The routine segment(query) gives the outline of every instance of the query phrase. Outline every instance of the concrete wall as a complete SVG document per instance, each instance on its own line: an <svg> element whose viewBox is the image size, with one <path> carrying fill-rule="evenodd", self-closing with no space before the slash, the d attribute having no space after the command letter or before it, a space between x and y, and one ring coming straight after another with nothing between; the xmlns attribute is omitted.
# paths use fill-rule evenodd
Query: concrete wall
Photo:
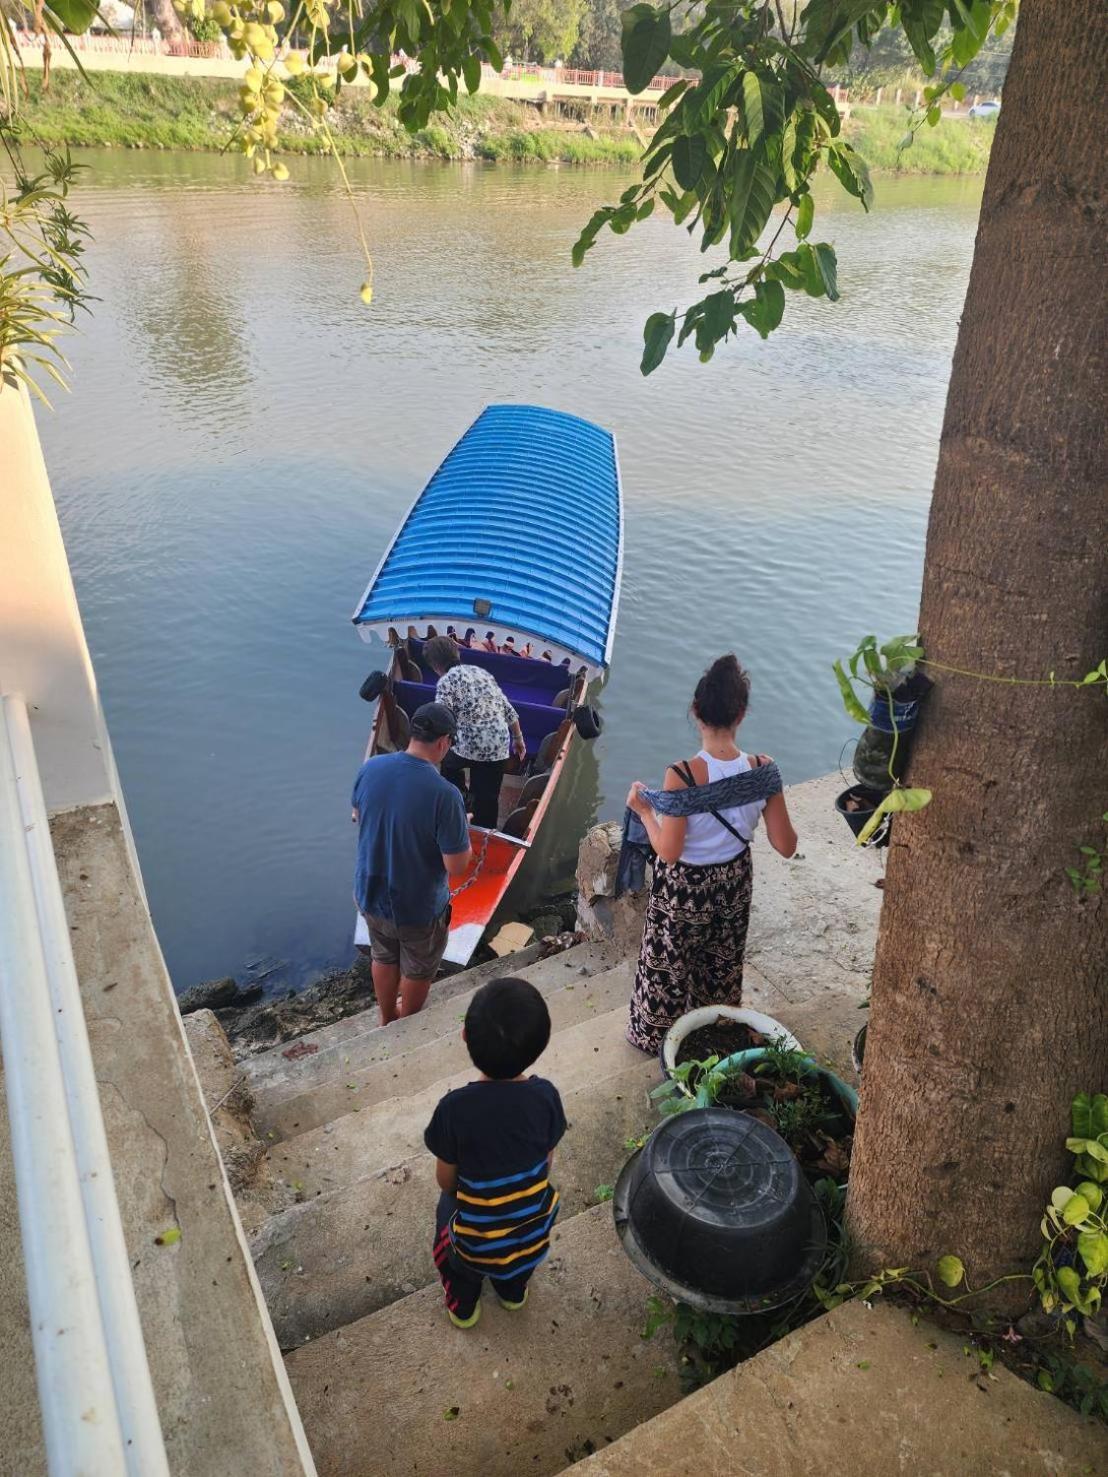
<svg viewBox="0 0 1108 1477"><path fill-rule="evenodd" d="M111 1155L112 1165L155 1391L173 1477L221 1477L244 1472L284 1477L315 1471L226 1179L148 909L29 399L11 380L0 382L0 693L20 693L28 703ZM34 1477L45 1470L38 1419L28 1314L6 1122L0 1114L0 1431L0 1474ZM156 1242L166 1229L180 1230L180 1240L168 1247ZM0 977L0 990L19 991L21 980Z"/></svg>

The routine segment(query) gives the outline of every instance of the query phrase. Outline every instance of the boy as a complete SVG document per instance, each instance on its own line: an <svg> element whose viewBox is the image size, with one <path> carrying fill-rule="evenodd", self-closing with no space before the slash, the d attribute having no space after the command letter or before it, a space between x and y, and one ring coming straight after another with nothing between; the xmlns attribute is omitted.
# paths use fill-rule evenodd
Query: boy
<svg viewBox="0 0 1108 1477"><path fill-rule="evenodd" d="M487 1275L502 1306L514 1312L525 1305L529 1278L547 1253L559 1198L548 1177L554 1149L567 1129L559 1092L546 1079L522 1074L546 1050L552 1026L543 996L527 981L505 976L488 982L476 992L466 1012L463 1037L481 1079L447 1093L438 1105L424 1136L427 1148L437 1157L436 1176L440 1191L433 1256L445 1290L448 1317L457 1328L468 1329L478 1323L483 1280Z"/></svg>

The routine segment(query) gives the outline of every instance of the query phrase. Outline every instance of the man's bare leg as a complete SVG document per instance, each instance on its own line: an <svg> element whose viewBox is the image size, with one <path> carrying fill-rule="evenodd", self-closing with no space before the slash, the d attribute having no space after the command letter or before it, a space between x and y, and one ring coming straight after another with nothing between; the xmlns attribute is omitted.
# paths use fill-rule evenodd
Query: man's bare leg
<svg viewBox="0 0 1108 1477"><path fill-rule="evenodd" d="M399 982L400 995L399 1014L402 1018L416 1014L424 1007L431 984L431 980L416 980L402 975Z"/></svg>
<svg viewBox="0 0 1108 1477"><path fill-rule="evenodd" d="M371 970L375 993L380 1010L382 1026L386 1026L396 1019L398 1014L398 989L402 983L398 965L373 961Z"/></svg>

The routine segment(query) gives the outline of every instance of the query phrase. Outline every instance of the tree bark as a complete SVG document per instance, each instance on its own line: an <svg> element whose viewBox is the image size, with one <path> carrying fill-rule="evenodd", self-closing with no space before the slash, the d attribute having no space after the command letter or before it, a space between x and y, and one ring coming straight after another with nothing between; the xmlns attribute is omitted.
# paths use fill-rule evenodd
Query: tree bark
<svg viewBox="0 0 1108 1477"><path fill-rule="evenodd" d="M931 807L894 821L873 982L871 1016L848 1202L848 1221L863 1263L927 1268L944 1252L962 1256L973 1284L1027 1268L1039 1248L1042 1206L1073 1165L1064 1148L1073 1094L1108 1089L1108 896L1078 898L1065 874L1084 843L1108 850L1108 705L1104 690L1000 685L930 668L935 684L917 733L907 782L934 789ZM948 666L1019 678L1082 677L1108 655L1108 502L1104 445L1107 374L1106 270L1108 9L1101 0L1024 0L987 179L972 271L953 364L928 531L920 626L927 657Z"/></svg>
<svg viewBox="0 0 1108 1477"><path fill-rule="evenodd" d="M165 40L179 40L185 37L185 28L173 5L172 0L150 0L150 8L153 24L157 26Z"/></svg>

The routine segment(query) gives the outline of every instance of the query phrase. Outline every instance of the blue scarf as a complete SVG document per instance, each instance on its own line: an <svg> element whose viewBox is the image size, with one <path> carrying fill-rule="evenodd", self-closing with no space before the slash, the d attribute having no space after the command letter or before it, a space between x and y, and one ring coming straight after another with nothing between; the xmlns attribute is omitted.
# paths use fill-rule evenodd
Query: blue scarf
<svg viewBox="0 0 1108 1477"><path fill-rule="evenodd" d="M765 801L784 790L778 764L771 763L703 785L692 786L680 791L642 790L642 796L658 815L676 817L708 813ZM642 820L629 807L625 813L621 848L614 895L619 898L625 891L639 892L645 885L646 863L654 856L648 834Z"/></svg>

